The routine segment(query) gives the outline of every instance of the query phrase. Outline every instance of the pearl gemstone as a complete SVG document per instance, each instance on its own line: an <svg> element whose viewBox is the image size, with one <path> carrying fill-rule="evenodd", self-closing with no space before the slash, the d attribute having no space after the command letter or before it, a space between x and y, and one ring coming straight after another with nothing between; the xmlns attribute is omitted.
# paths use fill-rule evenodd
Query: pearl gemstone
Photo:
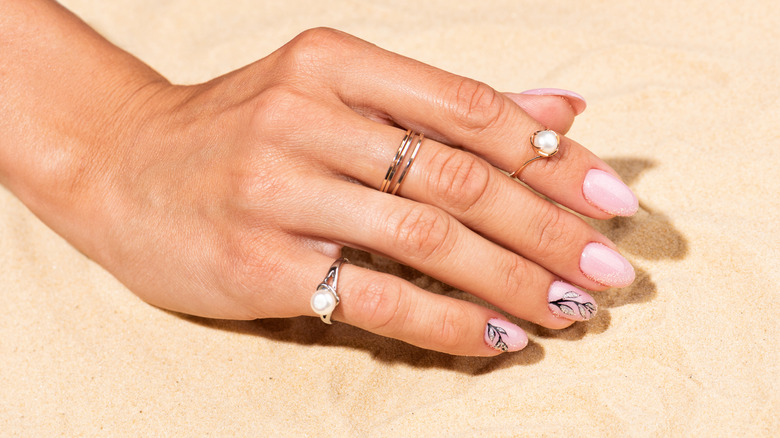
<svg viewBox="0 0 780 438"><path fill-rule="evenodd" d="M559 144L559 139L557 134L551 130L544 130L540 131L537 131L532 138L534 149L535 147L539 154L545 157L549 157L557 152Z"/></svg>
<svg viewBox="0 0 780 438"><path fill-rule="evenodd" d="M318 314L325 315L332 313L338 303L337 302L334 292L326 285L320 285L317 290L312 296L311 301L311 309Z"/></svg>

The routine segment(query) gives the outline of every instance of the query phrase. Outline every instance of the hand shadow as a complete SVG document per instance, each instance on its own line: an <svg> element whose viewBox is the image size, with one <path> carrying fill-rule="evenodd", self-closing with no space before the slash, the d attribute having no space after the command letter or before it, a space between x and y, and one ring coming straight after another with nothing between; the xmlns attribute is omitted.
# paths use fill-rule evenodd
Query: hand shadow
<svg viewBox="0 0 780 438"><path fill-rule="evenodd" d="M588 321L579 323L562 330L552 330L537 326L528 326L528 331L540 337L573 340L580 339L588 333L595 334L604 332L611 324L611 315L608 309L624 305L651 301L657 294L656 285L647 271L637 267L636 258L651 260L660 260L665 259L680 260L688 254L688 241L673 224L666 214L656 211L641 201L639 210L632 218L616 217L610 220L602 221L585 218L588 223L615 243L623 254L635 266L636 278L633 284L628 287L619 289L612 288L602 292L593 292L594 297L599 304L599 310L595 318ZM638 179L645 170L655 167L657 163L653 160L641 158L615 158L604 160L620 174L626 184L630 185Z"/></svg>
<svg viewBox="0 0 780 438"><path fill-rule="evenodd" d="M670 259L679 260L685 257L688 252L688 243L684 236L675 228L668 216L663 213L659 212L640 200L640 209L634 216L627 218L619 217L606 221L587 220L590 224L617 244L622 252L638 256L645 259L652 260ZM634 158L616 158L604 160L622 176L626 184L630 185L646 170L656 166L656 162L648 159Z"/></svg>
<svg viewBox="0 0 780 438"><path fill-rule="evenodd" d="M380 336L349 325L337 322L328 327L316 318L304 317L247 321L217 320L169 312L183 319L196 324L212 328L267 338L276 342L313 346L322 346L360 350L368 353L376 360L390 364L399 363L419 368L444 369L470 375L478 375L517 365L527 365L540 362L544 356L542 346L532 341L520 352L492 357L463 357L427 350L393 339ZM475 302L479 300L415 270L383 257L351 248L344 248L343 254L353 264L404 278L429 291ZM323 355L321 360L339 360L333 355Z"/></svg>
<svg viewBox="0 0 780 438"><path fill-rule="evenodd" d="M485 358L454 356L422 349L400 341L376 335L342 323L326 326L317 319L308 317L246 321L216 320L176 314L182 318L200 325L267 338L282 343L362 350L370 354L374 359L387 363L402 363L413 367L445 369L471 375L478 375L517 365L528 365L540 362L544 357L544 347L532 340L526 348L520 352ZM681 260L688 252L688 242L663 213L655 212L641 203L640 210L633 218L616 218L606 221L586 220L595 228L614 241L633 263L632 256L650 260L668 259ZM599 311L594 319L575 324L564 330L552 330L510 317L511 321L519 325L530 334L542 338L578 340L589 334L599 334L607 330L611 322L610 308L650 301L656 296L656 286L647 271L637 267L637 278L630 287L593 293L599 305ZM383 257L346 247L342 253L354 264L401 277L428 291L474 302L501 311L499 309L413 269ZM646 170L657 165L653 160L638 158L615 158L607 161L629 185ZM323 355L322 360L330 360L334 355Z"/></svg>

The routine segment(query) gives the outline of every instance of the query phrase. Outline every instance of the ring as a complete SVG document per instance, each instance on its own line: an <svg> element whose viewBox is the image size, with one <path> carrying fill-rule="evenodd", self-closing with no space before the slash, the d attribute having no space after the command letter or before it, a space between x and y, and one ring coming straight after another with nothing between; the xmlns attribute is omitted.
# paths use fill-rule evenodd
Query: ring
<svg viewBox="0 0 780 438"><path fill-rule="evenodd" d="M331 316L340 301L337 289L339 270L344 263L349 263L348 259L342 257L336 260L331 266L326 276L318 286L311 298L311 307L314 312L319 315L322 321L327 324L332 324L331 320Z"/></svg>
<svg viewBox="0 0 780 438"><path fill-rule="evenodd" d="M520 167L509 175L511 178L517 178L523 169L529 164L537 159L550 157L554 155L558 152L560 143L560 137L555 131L546 129L534 132L530 138L531 145L537 155L523 163Z"/></svg>
<svg viewBox="0 0 780 438"><path fill-rule="evenodd" d="M381 192L396 194L405 178L417 155L424 138L424 134L417 133L411 130L407 130L393 159L386 174L380 189ZM405 160L406 162L402 171L398 174L398 169ZM410 146L414 143L414 148L410 151Z"/></svg>

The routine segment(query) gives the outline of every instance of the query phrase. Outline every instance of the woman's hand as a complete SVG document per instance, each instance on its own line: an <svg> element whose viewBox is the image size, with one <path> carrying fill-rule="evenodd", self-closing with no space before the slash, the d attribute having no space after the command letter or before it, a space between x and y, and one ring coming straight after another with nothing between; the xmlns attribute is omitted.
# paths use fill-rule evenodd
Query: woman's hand
<svg viewBox="0 0 780 438"><path fill-rule="evenodd" d="M564 134L585 103L573 95L502 94L479 82L459 77L386 51L351 36L329 29L308 30L263 60L202 85L176 87L138 67L114 74L132 76L136 85L126 99L111 99L113 124L105 125L105 118L80 122L75 151L64 161L70 169L53 172L65 181L33 183L6 170L3 179L42 219L149 303L168 309L208 317L238 319L314 315L308 300L345 245L383 254L474 295L515 316L554 329L593 316L596 304L588 294L570 284L596 290L631 284L635 273L609 240L573 214L540 197L498 169L511 172L533 156L529 135L545 127ZM426 348L454 354L484 356L497 354L495 347L516 350L526 346L526 335L497 312L473 303L427 292L400 278L345 263L340 270L338 289L341 301L332 319ZM560 151L552 158L536 160L523 170L522 178L532 189L581 214L600 219L636 212L636 200L606 164L576 142L561 136ZM396 197L378 190L407 128L427 136Z"/></svg>

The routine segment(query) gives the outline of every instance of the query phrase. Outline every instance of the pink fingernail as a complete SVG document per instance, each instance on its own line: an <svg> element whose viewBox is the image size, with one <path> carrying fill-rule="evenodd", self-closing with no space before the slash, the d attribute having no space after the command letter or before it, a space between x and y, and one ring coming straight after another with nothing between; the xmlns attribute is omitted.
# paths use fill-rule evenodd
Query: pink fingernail
<svg viewBox="0 0 780 438"><path fill-rule="evenodd" d="M603 285L613 287L622 287L630 285L633 281L635 277L635 272L631 264L617 252L600 243L592 242L585 246L580 259L580 269L586 277Z"/></svg>
<svg viewBox="0 0 780 438"><path fill-rule="evenodd" d="M512 352L520 350L526 347L528 343L528 339L526 334L521 328L514 324L504 320L493 318L487 322L484 338L487 345L497 350L504 352Z"/></svg>
<svg viewBox="0 0 780 438"><path fill-rule="evenodd" d="M563 318L575 321L582 321L590 319L597 313L597 305L594 299L590 295L575 287L567 283L560 281L554 281L549 289L548 296L548 306L551 312L557 317Z"/></svg>
<svg viewBox="0 0 780 438"><path fill-rule="evenodd" d="M559 96L566 99L575 111L575 115L579 115L586 109L587 103L582 95L572 91L563 89L553 88L541 88L537 89L527 90L519 94L532 95L538 95Z"/></svg>
<svg viewBox="0 0 780 438"><path fill-rule="evenodd" d="M607 172L597 169L590 169L586 175L583 185L583 195L588 202L595 207L609 214L621 216L630 216L636 213L638 209L638 200L632 191L620 180Z"/></svg>

